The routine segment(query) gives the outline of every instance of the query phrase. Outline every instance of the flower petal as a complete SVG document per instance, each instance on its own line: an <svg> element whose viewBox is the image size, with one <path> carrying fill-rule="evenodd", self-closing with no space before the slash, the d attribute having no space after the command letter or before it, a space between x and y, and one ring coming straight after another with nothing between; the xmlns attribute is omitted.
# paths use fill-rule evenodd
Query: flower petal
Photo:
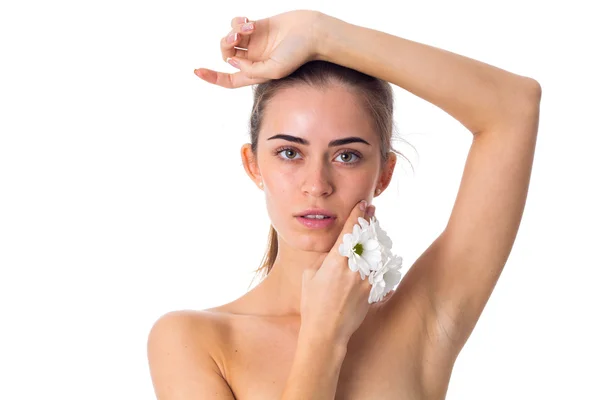
<svg viewBox="0 0 600 400"><path fill-rule="evenodd" d="M369 265L366 261L365 259L360 256L356 256L356 263L358 267L359 271L361 271L361 277L364 281L364 276L366 276L370 274L371 270Z"/></svg>
<svg viewBox="0 0 600 400"><path fill-rule="evenodd" d="M384 277L382 272L380 271L372 271L369 277L369 282L373 285L374 285L378 284L384 280Z"/></svg>
<svg viewBox="0 0 600 400"><path fill-rule="evenodd" d="M343 256L348 256L348 251L346 246L345 243L341 243L338 248L339 253Z"/></svg>
<svg viewBox="0 0 600 400"><path fill-rule="evenodd" d="M383 244L387 248L391 249L393 244L391 238L387 235L386 231L382 229L380 225L378 220L374 220L371 224L371 228L373 232L374 236L376 236L379 242Z"/></svg>
<svg viewBox="0 0 600 400"><path fill-rule="evenodd" d="M380 301L383 297L383 289L381 285L380 284L376 284L374 285L373 285L370 292L368 301L370 305L371 304Z"/></svg>
<svg viewBox="0 0 600 400"><path fill-rule="evenodd" d="M385 283L384 294L385 294L391 290L400 282L402 275L399 271L394 270L390 270L385 274L384 279Z"/></svg>
<svg viewBox="0 0 600 400"><path fill-rule="evenodd" d="M359 267L357 262L356 259L357 256L353 253L351 253L349 258L348 259L348 265L351 271L357 271Z"/></svg>
<svg viewBox="0 0 600 400"><path fill-rule="evenodd" d="M375 239L370 239L364 242L363 243L363 249L367 251L372 251L378 249L380 246L379 242Z"/></svg>
<svg viewBox="0 0 600 400"><path fill-rule="evenodd" d="M358 217L358 222L360 225L361 229L364 229L362 230L369 228L369 223L364 218L360 217Z"/></svg>
<svg viewBox="0 0 600 400"><path fill-rule="evenodd" d="M373 250L375 251L365 251L363 252L362 257L369 266L369 270L374 270L379 269L378 265L381 261L381 253L377 250Z"/></svg>

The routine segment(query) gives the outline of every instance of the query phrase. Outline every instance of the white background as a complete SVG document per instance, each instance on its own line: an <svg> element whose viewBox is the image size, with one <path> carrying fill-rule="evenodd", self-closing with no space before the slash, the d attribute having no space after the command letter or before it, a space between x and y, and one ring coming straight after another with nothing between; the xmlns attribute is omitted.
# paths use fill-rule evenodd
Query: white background
<svg viewBox="0 0 600 400"><path fill-rule="evenodd" d="M199 66L231 72L235 70L221 60L219 42L229 31L231 17L244 16L256 20L294 9L315 9L347 21L452 51L539 80L543 90L538 141L526 209L514 248L488 305L456 363L446 399L598 399L599 346L598 309L599 174L599 83L598 40L600 33L591 1L550 4L540 1L310 1L169 1L100 1L2 2L0 15L0 399L151 399L154 395L146 359L146 337L154 321L169 310L213 308L245 294L265 249L269 223L262 195L243 171L238 149L248 140L248 121L252 99L251 87L229 90L210 85L192 74ZM402 137L415 147L396 145L416 167L414 175L407 162L398 163L391 187L375 202L379 218L394 240L394 250L404 257L405 272L444 228L454 202L472 135L444 111L396 86L396 124Z"/></svg>

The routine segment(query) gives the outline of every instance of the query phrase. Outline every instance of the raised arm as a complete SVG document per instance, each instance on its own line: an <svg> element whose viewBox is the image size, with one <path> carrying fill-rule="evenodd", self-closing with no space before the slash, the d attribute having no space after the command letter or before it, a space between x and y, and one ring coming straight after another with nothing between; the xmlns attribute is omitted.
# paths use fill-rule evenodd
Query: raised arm
<svg viewBox="0 0 600 400"><path fill-rule="evenodd" d="M512 248L524 209L532 167L538 127L541 87L536 81L457 54L374 30L350 24L323 14L317 28L320 47L317 58L346 66L391 82L436 105L458 120L474 135L456 201L446 228L414 264L386 306L401 335L401 320L407 316L407 302L424 320L431 346L427 357L439 363L452 363L472 331L497 281Z"/></svg>
<svg viewBox="0 0 600 400"><path fill-rule="evenodd" d="M539 84L533 79L505 71L496 67L441 49L412 41L379 31L351 24L331 16L320 13L319 23L315 23L315 35L319 38L316 58L345 66L390 82L437 106L456 119L475 135L493 130L505 130L507 125L514 128L513 124L528 124L528 130L532 133L531 121L537 118L536 111L541 91Z"/></svg>

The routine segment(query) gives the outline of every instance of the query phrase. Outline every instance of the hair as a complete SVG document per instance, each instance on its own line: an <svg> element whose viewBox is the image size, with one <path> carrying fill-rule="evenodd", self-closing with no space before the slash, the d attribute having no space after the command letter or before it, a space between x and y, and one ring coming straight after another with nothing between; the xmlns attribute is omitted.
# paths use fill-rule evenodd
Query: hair
<svg viewBox="0 0 600 400"><path fill-rule="evenodd" d="M379 134L382 166L388 160L390 150L404 157L401 153L394 149L391 144L395 127L393 119L393 106L394 100L392 86L388 82L353 69L322 60L314 60L304 64L292 73L280 79L273 79L253 86L253 105L249 123L252 153L257 154L258 138L265 112L272 98L281 90L296 86L304 85L317 89L324 90L335 85L340 85L355 94L360 104L364 106L371 118L373 128ZM277 257L278 247L278 237L276 231L271 224L268 236L267 249L259 268L253 271L255 275L252 281L262 272L262 280L269 274Z"/></svg>

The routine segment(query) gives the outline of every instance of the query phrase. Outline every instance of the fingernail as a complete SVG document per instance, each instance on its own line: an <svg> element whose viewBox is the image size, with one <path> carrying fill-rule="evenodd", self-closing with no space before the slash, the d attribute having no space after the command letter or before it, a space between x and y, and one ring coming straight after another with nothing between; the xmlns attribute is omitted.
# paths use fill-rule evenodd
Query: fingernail
<svg viewBox="0 0 600 400"><path fill-rule="evenodd" d="M252 23L247 23L243 25L241 29L242 29L242 31L246 32L250 31L254 28L254 24Z"/></svg>
<svg viewBox="0 0 600 400"><path fill-rule="evenodd" d="M365 211L365 210L367 206L367 202L366 200L362 200L360 203L359 208L361 211Z"/></svg>
<svg viewBox="0 0 600 400"><path fill-rule="evenodd" d="M239 68L239 64L238 61L232 58L227 58L227 62L231 65L237 68Z"/></svg>
<svg viewBox="0 0 600 400"><path fill-rule="evenodd" d="M231 33L227 38L227 43L230 44L236 41L237 39L237 33Z"/></svg>
<svg viewBox="0 0 600 400"><path fill-rule="evenodd" d="M367 210L366 212L366 216L369 218L370 218L374 215L375 211L375 207L374 205L370 205Z"/></svg>

